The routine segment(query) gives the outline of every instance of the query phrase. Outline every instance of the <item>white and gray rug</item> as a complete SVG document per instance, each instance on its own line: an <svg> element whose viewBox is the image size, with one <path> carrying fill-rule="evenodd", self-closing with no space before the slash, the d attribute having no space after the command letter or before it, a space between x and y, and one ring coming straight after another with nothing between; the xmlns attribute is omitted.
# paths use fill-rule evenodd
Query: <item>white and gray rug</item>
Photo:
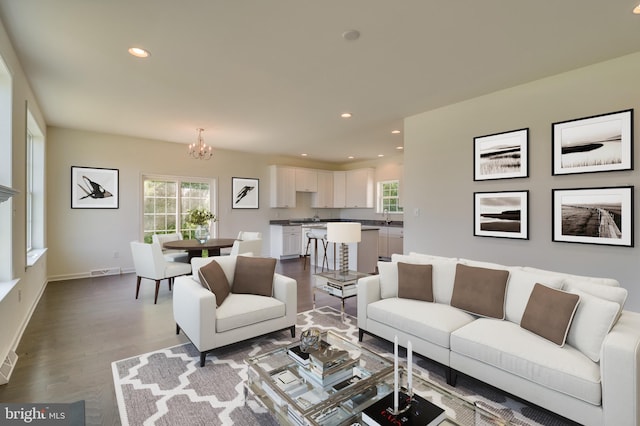
<svg viewBox="0 0 640 426"><path fill-rule="evenodd" d="M199 368L199 354L193 345L189 343L155 351L112 363L114 382L122 426L277 425L276 420L252 397L245 398L244 383L247 378L247 368L244 359L292 342L290 334L288 330L221 348L208 355L206 365ZM476 381L460 376L456 388L449 388L453 392L477 401L516 425L537 426L565 426L570 423L536 407L532 407L509 398L499 391ZM357 342L357 327L355 318L348 316L342 322L340 312L330 307L324 307L298 314L296 336L300 336L301 331L312 326L325 330L333 330ZM418 356L413 356L417 372L447 388L442 367ZM363 345L379 353L392 354L392 344L381 339L365 335ZM467 424L465 419L459 419L460 424Z"/></svg>

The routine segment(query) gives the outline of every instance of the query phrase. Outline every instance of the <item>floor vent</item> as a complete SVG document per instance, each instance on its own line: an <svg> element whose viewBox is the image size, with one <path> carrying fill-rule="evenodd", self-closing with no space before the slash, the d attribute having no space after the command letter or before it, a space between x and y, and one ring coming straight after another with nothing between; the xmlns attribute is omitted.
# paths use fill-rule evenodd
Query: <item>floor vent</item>
<svg viewBox="0 0 640 426"><path fill-rule="evenodd" d="M14 368L18 358L17 354L13 350L9 350L6 358L0 367L0 385L8 383L12 372Z"/></svg>
<svg viewBox="0 0 640 426"><path fill-rule="evenodd" d="M113 275L117 275L121 274L121 272L120 268L116 267L114 268L98 269L90 271L90 276L93 277L100 276Z"/></svg>

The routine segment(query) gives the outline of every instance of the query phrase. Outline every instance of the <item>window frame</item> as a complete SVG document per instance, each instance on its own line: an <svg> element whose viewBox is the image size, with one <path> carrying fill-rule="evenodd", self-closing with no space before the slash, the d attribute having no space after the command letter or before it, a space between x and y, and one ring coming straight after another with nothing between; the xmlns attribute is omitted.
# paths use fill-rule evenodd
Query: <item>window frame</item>
<svg viewBox="0 0 640 426"><path fill-rule="evenodd" d="M400 190L401 192L400 184L401 184L399 179L388 179L390 180L378 181L377 184L377 193L376 212L380 214L403 214L404 212L401 203ZM385 185L396 185L396 195L392 196L384 196ZM395 210L391 210L385 211L386 209L384 201L387 200L395 200L395 204L396 206Z"/></svg>

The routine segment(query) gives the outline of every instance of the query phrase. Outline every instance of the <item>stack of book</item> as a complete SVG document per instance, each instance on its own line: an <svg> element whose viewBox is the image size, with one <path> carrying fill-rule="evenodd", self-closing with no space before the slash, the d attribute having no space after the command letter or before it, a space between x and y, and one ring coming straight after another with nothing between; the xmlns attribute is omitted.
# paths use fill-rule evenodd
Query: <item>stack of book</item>
<svg viewBox="0 0 640 426"><path fill-rule="evenodd" d="M323 290L332 295L340 297L347 297L355 295L357 292L357 287L355 282L346 284L338 284L330 282L324 283Z"/></svg>

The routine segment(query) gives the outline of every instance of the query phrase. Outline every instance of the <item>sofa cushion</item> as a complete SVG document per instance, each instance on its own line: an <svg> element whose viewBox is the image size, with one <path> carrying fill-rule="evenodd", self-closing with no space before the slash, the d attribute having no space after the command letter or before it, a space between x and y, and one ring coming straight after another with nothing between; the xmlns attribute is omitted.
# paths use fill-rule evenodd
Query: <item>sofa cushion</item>
<svg viewBox="0 0 640 426"><path fill-rule="evenodd" d="M507 288L505 311L505 319L520 325L520 323L525 309L532 291L536 283L540 283L548 287L556 289L562 288L563 282L562 277L525 271L521 269L515 269L510 272Z"/></svg>
<svg viewBox="0 0 640 426"><path fill-rule="evenodd" d="M408 255L392 255L392 260L400 262L424 264L432 264L432 279L434 298L435 302L439 303L450 304L452 296L455 275L456 271L457 259L438 256L434 256L412 252Z"/></svg>
<svg viewBox="0 0 640 426"><path fill-rule="evenodd" d="M534 333L560 346L564 345L570 325L576 311L580 298L578 294L573 294L550 288L540 284L535 284L526 307L520 323L521 327Z"/></svg>
<svg viewBox="0 0 640 426"><path fill-rule="evenodd" d="M398 287L398 273L397 262L386 262L378 261L378 267L381 298L397 297Z"/></svg>
<svg viewBox="0 0 640 426"><path fill-rule="evenodd" d="M449 348L451 332L473 321L474 316L447 305L436 303L429 303L410 299L392 298L387 298L372 303L367 306L367 317L371 319L420 338L445 348Z"/></svg>
<svg viewBox="0 0 640 426"><path fill-rule="evenodd" d="M590 294L599 298L614 302L619 305L618 316L620 315L623 309L628 293L627 289L620 287L608 285L604 285L591 281L572 278L564 278L563 290L571 291L572 290L579 290Z"/></svg>
<svg viewBox="0 0 640 426"><path fill-rule="evenodd" d="M268 297L251 294L235 294L231 293L220 307L216 311L216 332L223 332L269 320L285 316L285 304L277 299L272 297Z"/></svg>
<svg viewBox="0 0 640 426"><path fill-rule="evenodd" d="M235 268L235 275L232 287L232 292L239 294L254 294L271 297L273 293L273 282L276 264L276 258L267 258L238 256Z"/></svg>
<svg viewBox="0 0 640 426"><path fill-rule="evenodd" d="M586 281L595 284L618 287L621 286L617 280L609 278L605 278L585 276L581 276L567 273L557 272L530 267L523 267L524 270L537 273L549 274L562 276L566 280L571 280Z"/></svg>
<svg viewBox="0 0 640 426"><path fill-rule="evenodd" d="M619 306L617 303L596 297L580 290L573 289L569 292L579 295L580 299L578 306L567 337L567 343L576 348L597 363L600 359L600 353L603 342L606 336L613 326L617 317Z"/></svg>
<svg viewBox="0 0 640 426"><path fill-rule="evenodd" d="M451 306L457 307L471 313L483 316L503 319L505 302L506 286L509 275L509 271L483 268L464 265L459 263L456 267L455 278Z"/></svg>
<svg viewBox="0 0 640 426"><path fill-rule="evenodd" d="M474 359L536 383L595 405L601 405L601 396L600 369L598 364L592 361L582 353L569 345L560 347L532 333L527 332L514 323L486 318L481 318L451 333L451 351Z"/></svg>
<svg viewBox="0 0 640 426"><path fill-rule="evenodd" d="M479 261L462 258L458 260L458 262L465 265L470 266L481 268L499 270L505 270L510 271L514 269L522 269L517 266L509 266L491 262Z"/></svg>
<svg viewBox="0 0 640 426"><path fill-rule="evenodd" d="M198 270L201 285L216 295L216 305L219 307L224 301L230 293L230 286L225 274L218 262L213 260Z"/></svg>
<svg viewBox="0 0 640 426"><path fill-rule="evenodd" d="M202 267L214 260L218 263L224 272L227 279L229 283L233 283L234 279L235 266L236 262L237 256L233 255L234 256L217 256L204 258L198 257L191 258L192 274L193 279L200 283L200 279L199 277L198 270Z"/></svg>
<svg viewBox="0 0 640 426"><path fill-rule="evenodd" d="M430 302L434 302L432 283L432 265L422 265L398 262L397 266L398 270L398 297L425 301Z"/></svg>

